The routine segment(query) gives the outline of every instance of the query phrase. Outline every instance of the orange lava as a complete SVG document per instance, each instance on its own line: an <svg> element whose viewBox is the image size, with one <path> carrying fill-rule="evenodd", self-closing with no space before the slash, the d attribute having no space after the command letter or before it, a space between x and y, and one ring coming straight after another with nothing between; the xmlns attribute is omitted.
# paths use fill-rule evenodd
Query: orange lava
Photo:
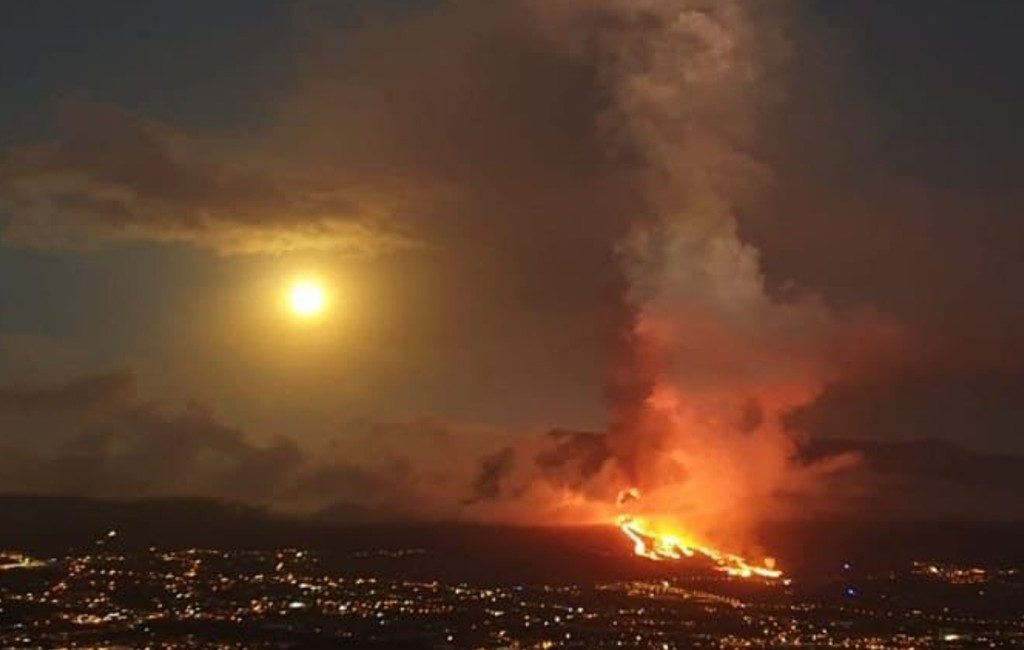
<svg viewBox="0 0 1024 650"><path fill-rule="evenodd" d="M619 528L633 543L633 551L636 555L653 561L680 560L700 555L711 560L716 569L734 577L743 578L757 577L774 580L783 577L783 572L775 567L773 558L766 558L762 565L752 564L743 557L701 544L685 535L662 525L656 526L644 518L624 513L617 518L616 523ZM616 503L621 506L629 501L639 499L640 493L634 487L620 493Z"/></svg>

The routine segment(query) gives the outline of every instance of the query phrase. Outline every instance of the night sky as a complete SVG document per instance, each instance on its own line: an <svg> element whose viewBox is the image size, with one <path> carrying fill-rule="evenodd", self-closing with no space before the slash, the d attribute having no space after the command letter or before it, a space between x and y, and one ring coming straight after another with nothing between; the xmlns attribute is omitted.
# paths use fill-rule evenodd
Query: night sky
<svg viewBox="0 0 1024 650"><path fill-rule="evenodd" d="M996 1L804 2L757 5L746 18L758 83L682 90L683 118L671 109L646 121L622 77L660 64L656 37L619 48L627 29L659 31L670 1L642 0L656 18L590 17L580 3L495 2L109 1L7 0L0 8L0 398L0 489L128 497L185 492L309 510L372 491L369 510L447 517L455 506L498 497L531 458L550 458L532 444L552 428L608 434L605 452L631 477L650 461L649 422L623 407L622 363L636 380L636 323L683 322L685 343L664 354L683 370L652 370L645 387L671 376L681 394L742 403L751 431L777 427L797 441L840 439L886 444L936 439L981 452L1024 453L1024 220L1024 145L1023 4ZM670 211L700 210L705 192L729 203L726 241L744 244L735 272L756 280L757 312L707 309L705 289L653 290L633 236ZM330 308L315 322L301 322L284 307L288 282L313 276L326 290ZM697 137L668 162L658 145L692 131L715 133L714 142ZM638 126L680 122L689 125L649 138ZM720 279L709 256L695 283ZM505 503L487 517L521 511ZM732 354L753 360L738 373ZM771 479L772 492L797 487Z"/></svg>

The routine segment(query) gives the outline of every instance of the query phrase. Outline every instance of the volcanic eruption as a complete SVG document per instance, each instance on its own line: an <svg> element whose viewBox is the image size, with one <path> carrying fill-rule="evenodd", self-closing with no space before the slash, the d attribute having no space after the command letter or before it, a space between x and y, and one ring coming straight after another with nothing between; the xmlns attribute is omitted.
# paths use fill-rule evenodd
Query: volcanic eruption
<svg viewBox="0 0 1024 650"><path fill-rule="evenodd" d="M587 502L604 499L606 518L629 538L637 555L656 560L702 555L731 576L780 577L773 560L749 561L730 549L754 550L754 525L785 510L787 499L813 488L818 476L849 461L830 459L811 467L796 462L796 443L781 421L785 413L814 399L856 347L879 331L872 319L837 314L812 293L791 289L781 292L768 290L757 249L740 239L737 214L770 173L753 155L760 105L775 91L786 50L780 18L771 8L738 0L605 0L601 2L536 3L536 9L564 48L592 62L608 102L599 119L599 133L613 163L635 177L645 199L630 233L618 244L617 255L627 287L622 301L627 313L609 389L610 425L600 444L606 461L586 464L586 476L572 487Z"/></svg>

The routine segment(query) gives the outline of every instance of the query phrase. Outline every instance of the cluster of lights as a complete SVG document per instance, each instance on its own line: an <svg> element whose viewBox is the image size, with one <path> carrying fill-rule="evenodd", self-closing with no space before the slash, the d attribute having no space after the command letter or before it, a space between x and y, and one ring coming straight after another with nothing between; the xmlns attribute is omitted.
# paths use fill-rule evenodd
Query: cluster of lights
<svg viewBox="0 0 1024 650"><path fill-rule="evenodd" d="M318 556L302 549L232 552L195 549L131 554L114 552L107 543L94 552L46 560L8 553L35 582L19 580L0 587L0 601L13 608L20 603L43 605L40 617L18 630L0 630L0 646L21 645L27 628L35 645L62 647L131 643L150 646L171 642L154 631L187 621L190 630L234 630L235 639L270 628L303 635L312 628L334 640L421 639L425 646L554 648L567 647L677 648L684 647L763 647L796 646L862 648L932 647L938 643L995 643L1013 647L1024 638L1024 620L994 619L870 603L868 599L828 601L800 600L778 582L738 583L724 575L709 574L663 580L639 580L590 585L486 585L393 579L326 570ZM404 562L427 551L383 549L366 552L385 561ZM149 599L129 606L126 594L151 593Z"/></svg>

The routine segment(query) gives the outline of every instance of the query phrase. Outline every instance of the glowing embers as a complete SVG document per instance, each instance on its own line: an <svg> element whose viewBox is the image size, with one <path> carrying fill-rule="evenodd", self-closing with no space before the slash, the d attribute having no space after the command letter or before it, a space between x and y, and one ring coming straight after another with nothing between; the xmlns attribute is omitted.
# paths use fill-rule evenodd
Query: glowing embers
<svg viewBox="0 0 1024 650"><path fill-rule="evenodd" d="M782 577L782 571L776 568L773 558L766 558L763 565L751 564L741 556L721 551L695 542L682 535L657 529L643 518L627 514L618 517L616 522L620 530L632 541L634 554L654 561L679 560L700 555L711 560L716 569L734 577L745 578L759 577L766 579L777 579ZM641 493L635 488L631 488L620 493L616 502L620 507L632 500L639 499Z"/></svg>

